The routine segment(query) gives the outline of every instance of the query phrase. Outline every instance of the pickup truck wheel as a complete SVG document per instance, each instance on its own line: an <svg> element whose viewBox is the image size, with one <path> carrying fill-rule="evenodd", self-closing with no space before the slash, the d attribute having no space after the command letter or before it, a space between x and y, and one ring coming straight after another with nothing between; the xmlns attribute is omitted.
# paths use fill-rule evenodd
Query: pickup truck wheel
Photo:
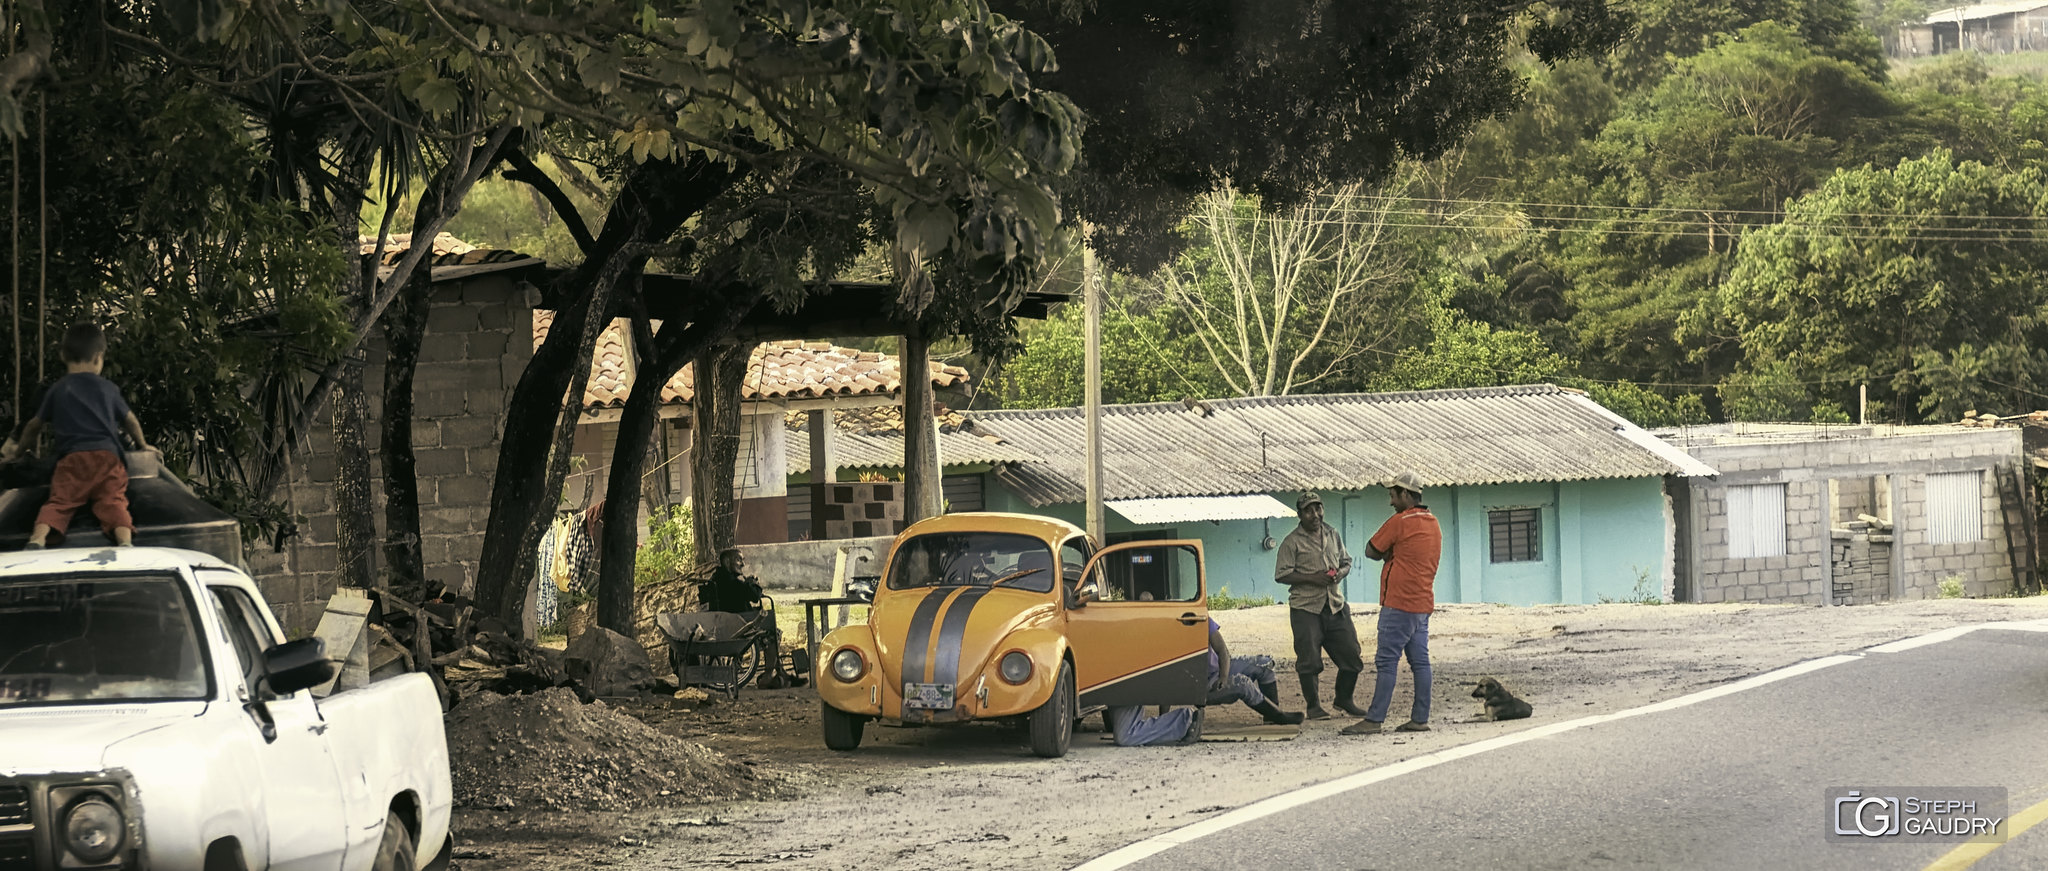
<svg viewBox="0 0 2048 871"><path fill-rule="evenodd" d="M1029 715L1029 731L1032 750L1035 755L1045 758L1063 757L1070 746L1076 707L1073 670L1071 664L1062 662L1058 679L1051 698Z"/></svg>
<svg viewBox="0 0 2048 871"><path fill-rule="evenodd" d="M395 811L388 813L379 847L373 865L373 871L417 871L415 847L412 836L402 819Z"/></svg>
<svg viewBox="0 0 2048 871"><path fill-rule="evenodd" d="M830 749L838 751L851 751L858 748L863 735L865 718L838 710L827 703L821 702L822 715L821 719L825 744Z"/></svg>

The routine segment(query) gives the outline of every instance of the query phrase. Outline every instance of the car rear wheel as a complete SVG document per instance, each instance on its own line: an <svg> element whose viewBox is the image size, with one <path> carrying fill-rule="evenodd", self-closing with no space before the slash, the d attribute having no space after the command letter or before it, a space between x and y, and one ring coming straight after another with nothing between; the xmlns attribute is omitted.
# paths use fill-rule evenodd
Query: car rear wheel
<svg viewBox="0 0 2048 871"><path fill-rule="evenodd" d="M1030 714L1029 731L1032 750L1035 755L1045 758L1057 758L1065 755L1070 745L1076 706L1073 669L1071 665L1063 661L1052 697Z"/></svg>
<svg viewBox="0 0 2048 871"><path fill-rule="evenodd" d="M821 719L825 744L830 749L838 751L850 751L858 748L863 736L865 718L838 710L827 703L821 702Z"/></svg>
<svg viewBox="0 0 2048 871"><path fill-rule="evenodd" d="M379 847L373 865L373 871L417 871L415 847L412 836L398 813L394 811L388 813Z"/></svg>

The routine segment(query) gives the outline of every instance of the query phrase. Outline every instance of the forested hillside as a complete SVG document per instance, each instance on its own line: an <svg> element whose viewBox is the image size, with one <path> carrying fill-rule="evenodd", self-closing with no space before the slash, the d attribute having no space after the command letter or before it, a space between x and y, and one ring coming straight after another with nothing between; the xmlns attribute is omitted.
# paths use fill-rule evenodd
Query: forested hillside
<svg viewBox="0 0 2048 871"><path fill-rule="evenodd" d="M1640 31L1612 56L1551 67L1528 63L1526 103L1436 159L1412 161L1379 189L1333 189L1297 208L1271 213L1247 196L1215 195L1183 225L1187 246L1162 271L1111 276L1106 320L1106 399L1125 402L1205 396L1476 386L1544 380L1581 387L1646 426L1721 419L1844 420L1856 415L1859 386L1867 385L1870 420L1949 420L1968 408L2007 411L2048 406L2048 292L2041 277L2048 257L2047 90L2029 64L1956 53L1893 69L1873 28L1914 12L1841 0L1644 0L1631 4ZM1081 323L1077 306L1052 321L1024 326L1025 350L1003 367L988 401L1021 406L1077 403Z"/></svg>

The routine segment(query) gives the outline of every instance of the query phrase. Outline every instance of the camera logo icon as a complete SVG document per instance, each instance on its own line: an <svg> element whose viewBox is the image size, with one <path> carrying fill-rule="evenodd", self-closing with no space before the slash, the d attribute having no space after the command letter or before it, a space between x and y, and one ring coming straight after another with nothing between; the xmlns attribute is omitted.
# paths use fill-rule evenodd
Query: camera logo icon
<svg viewBox="0 0 2048 871"><path fill-rule="evenodd" d="M1874 838L1898 835L1901 831L1901 801L1896 797L1864 796L1858 791L1850 791L1846 795L1834 799L1834 817L1833 830L1836 835L1857 835Z"/></svg>

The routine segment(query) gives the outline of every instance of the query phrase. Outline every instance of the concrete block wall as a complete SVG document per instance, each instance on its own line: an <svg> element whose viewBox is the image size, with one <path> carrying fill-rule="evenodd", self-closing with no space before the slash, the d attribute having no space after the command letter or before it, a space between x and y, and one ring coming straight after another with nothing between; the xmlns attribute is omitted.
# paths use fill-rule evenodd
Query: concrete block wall
<svg viewBox="0 0 2048 871"><path fill-rule="evenodd" d="M505 416L512 390L531 356L533 290L508 275L498 274L438 285L415 376L413 438L419 485L421 544L427 576L465 594L473 591ZM310 631L339 581L333 490L336 471L330 416L323 414L300 443L285 496L292 510L306 519L281 553L262 542L251 548L250 565L274 610L289 632ZM379 431L386 347L380 335L367 343L365 383L371 393L369 438L378 537L384 537Z"/></svg>
<svg viewBox="0 0 2048 871"><path fill-rule="evenodd" d="M1826 566L1830 546L1825 515L1826 491L1824 482L1804 481L1747 481L1738 483L1782 483L1786 485L1785 504L1786 535L1784 555L1767 557L1732 557L1729 549L1728 484L1716 482L1699 485L1694 496L1699 500L1701 525L1694 540L1701 549L1698 576L1693 584L1697 602L1797 602L1820 604L1826 592Z"/></svg>
<svg viewBox="0 0 2048 871"><path fill-rule="evenodd" d="M1974 541L1931 544L1926 504L1927 474L1911 474L1900 477L1899 521L1895 540L1901 566L1900 590L1905 599L1938 598L1940 581L1953 576L1962 578L1965 594L1970 597L2002 595L2012 590L2013 569L2007 548L1997 488L1990 469L1986 470L1981 492L1982 536Z"/></svg>
<svg viewBox="0 0 2048 871"><path fill-rule="evenodd" d="M1692 496L1699 506L1692 538L1699 574L1692 582L1693 600L1820 604L1834 593L1835 542L1828 529L1851 508L1863 508L1868 498L1856 498L1856 505L1830 505L1830 480L1837 494L1850 493L1876 476L1886 476L1894 524L1895 569L1886 580L1906 598L1935 597L1942 577L1960 575L1970 596L1998 595L2011 588L2012 568L2006 548L1997 488L1989 470L2020 460L2019 429L1950 430L1906 435L1687 446L1689 453L1722 472L1717 479L1692 479ZM1785 484L1786 556L1741 559L1730 557L1726 493L1729 486ZM1936 545L1927 542L1926 485L1928 474L1976 470L1988 473L1982 488L1983 536L1979 541ZM1859 590L1874 590L1879 566L1869 565L1870 576ZM1850 601L1865 601L1859 592Z"/></svg>

